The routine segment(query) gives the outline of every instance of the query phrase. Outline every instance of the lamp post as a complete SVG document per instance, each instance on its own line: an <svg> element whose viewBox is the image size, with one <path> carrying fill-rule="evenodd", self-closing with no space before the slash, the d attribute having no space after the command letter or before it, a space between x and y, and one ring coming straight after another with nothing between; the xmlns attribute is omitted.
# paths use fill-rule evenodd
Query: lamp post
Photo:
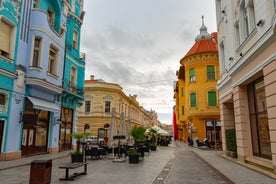
<svg viewBox="0 0 276 184"><path fill-rule="evenodd" d="M213 120L214 132L214 141L215 147L214 145L215 151L216 154L216 127L217 121L215 120Z"/></svg>

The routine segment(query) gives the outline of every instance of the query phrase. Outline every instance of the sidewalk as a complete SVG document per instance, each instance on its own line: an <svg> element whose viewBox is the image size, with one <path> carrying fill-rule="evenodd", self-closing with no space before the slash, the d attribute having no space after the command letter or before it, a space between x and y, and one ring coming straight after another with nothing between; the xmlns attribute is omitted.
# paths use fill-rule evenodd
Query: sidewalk
<svg viewBox="0 0 276 184"><path fill-rule="evenodd" d="M153 152L144 158L146 159L138 165L133 165L126 163L128 162L118 164L114 163L110 160L106 159L89 161L88 168L90 174L85 177L81 177L74 182L70 183L86 183L93 180L100 184L105 183L116 183L125 184L129 183L129 180L133 178L139 178L143 184L150 184L166 166L168 164L175 158L177 160L175 153L176 147L177 147L188 152L191 151L197 155L209 165L217 170L225 177L234 183L239 184L271 184L276 183L276 179L269 177L244 166L235 159L230 160L222 156L221 151L207 150L194 147L190 147L185 143L177 141L167 147L160 147L157 152ZM18 160L6 161L0 161L0 172L2 182L9 183L11 174L14 173L21 173L17 176L13 176L14 180L20 181L23 180L24 182L28 181L30 169L30 165L33 160L38 160L53 159L52 183L60 183L59 178L64 175L64 171L59 169L58 166L63 162L68 162L69 158L69 151L59 153L39 155L30 157L26 157ZM116 181L111 182L109 177L118 178ZM179 178L183 180L183 175L179 174ZM174 166L172 164L172 172ZM108 177L104 176L108 173ZM113 171L107 173L106 171ZM184 163L183 167L185 167Z"/></svg>
<svg viewBox="0 0 276 184"><path fill-rule="evenodd" d="M61 152L53 154L47 154L37 155L29 157L25 157L17 160L5 161L0 161L0 171L12 168L21 166L30 165L33 160L37 160L54 159L52 160L61 158L66 157L69 155L70 151L63 151L65 152ZM46 157L48 158L45 158Z"/></svg>
<svg viewBox="0 0 276 184"><path fill-rule="evenodd" d="M276 183L276 180L274 175L274 180L272 173L269 178L269 176L262 174L245 166L236 159L229 159L225 157L222 155L222 151L208 150L204 149L200 149L196 147L190 147L185 143L177 141L176 144L177 144L185 149L185 148L195 153L202 159L208 163L208 164L216 169L220 172L227 178L233 182L237 184L272 184Z"/></svg>

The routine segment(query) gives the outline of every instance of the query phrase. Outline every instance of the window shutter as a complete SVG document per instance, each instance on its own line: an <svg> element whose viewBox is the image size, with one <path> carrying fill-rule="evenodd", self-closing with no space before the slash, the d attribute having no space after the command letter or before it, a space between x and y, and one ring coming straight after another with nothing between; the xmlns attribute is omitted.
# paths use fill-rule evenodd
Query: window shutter
<svg viewBox="0 0 276 184"><path fill-rule="evenodd" d="M211 106L216 106L217 105L216 92L212 91L210 92L208 92L208 105Z"/></svg>
<svg viewBox="0 0 276 184"><path fill-rule="evenodd" d="M190 77L192 77L196 74L194 74L194 69L190 69L189 71Z"/></svg>
<svg viewBox="0 0 276 184"><path fill-rule="evenodd" d="M190 103L191 107L196 107L196 94L195 93L191 93L190 96L190 101L191 105Z"/></svg>
<svg viewBox="0 0 276 184"><path fill-rule="evenodd" d="M210 73L214 73L215 71L215 70L214 66L207 66L207 72Z"/></svg>

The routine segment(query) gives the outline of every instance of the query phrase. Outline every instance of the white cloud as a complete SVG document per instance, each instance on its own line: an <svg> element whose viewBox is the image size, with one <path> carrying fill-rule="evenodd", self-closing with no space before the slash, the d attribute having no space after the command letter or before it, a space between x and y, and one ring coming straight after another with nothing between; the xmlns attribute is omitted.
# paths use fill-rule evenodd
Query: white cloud
<svg viewBox="0 0 276 184"><path fill-rule="evenodd" d="M177 80L175 73L180 66L179 61L188 51L192 46L201 25L201 14L205 15L205 24L208 28L209 32L215 32L215 12L213 0L176 0L172 1L152 0L104 0L86 0L84 6L86 13L82 29L81 46L82 51L86 53L86 80L91 75L109 82L116 83L123 87L123 91L127 94L137 94L139 103L148 110L152 109L158 113L160 121L164 123L171 123L172 115L172 109L174 104L173 95L173 81Z"/></svg>

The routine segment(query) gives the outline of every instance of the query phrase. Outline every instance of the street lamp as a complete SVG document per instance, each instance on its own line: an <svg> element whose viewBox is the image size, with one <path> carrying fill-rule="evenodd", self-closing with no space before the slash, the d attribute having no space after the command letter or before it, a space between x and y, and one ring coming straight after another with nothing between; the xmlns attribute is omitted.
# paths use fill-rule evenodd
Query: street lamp
<svg viewBox="0 0 276 184"><path fill-rule="evenodd" d="M216 153L216 127L217 121L215 120L212 121L214 128L214 142L215 146L214 144L215 150Z"/></svg>

